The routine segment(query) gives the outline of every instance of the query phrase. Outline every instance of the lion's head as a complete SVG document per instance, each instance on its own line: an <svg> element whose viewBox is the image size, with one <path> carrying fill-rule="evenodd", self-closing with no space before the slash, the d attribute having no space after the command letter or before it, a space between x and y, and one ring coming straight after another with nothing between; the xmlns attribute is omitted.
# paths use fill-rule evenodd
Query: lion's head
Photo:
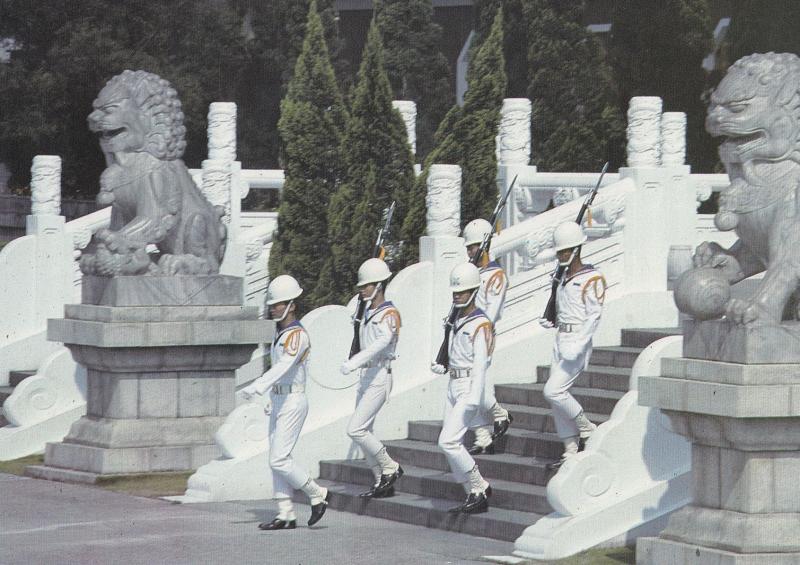
<svg viewBox="0 0 800 565"><path fill-rule="evenodd" d="M738 60L729 69L726 75L712 95L706 122L706 130L714 136L727 136L728 140L720 148L722 160L727 163L743 163L756 160L774 161L790 159L800 162L800 71L800 57L790 53L767 53L749 55Z"/></svg>
<svg viewBox="0 0 800 565"><path fill-rule="evenodd" d="M147 152L160 160L172 160L181 158L186 147L185 136L186 129L183 123L184 115L176 92L169 82L152 73L126 70L108 81L93 103L94 110L87 118L90 130L99 134L101 148L107 156L123 153Z"/></svg>

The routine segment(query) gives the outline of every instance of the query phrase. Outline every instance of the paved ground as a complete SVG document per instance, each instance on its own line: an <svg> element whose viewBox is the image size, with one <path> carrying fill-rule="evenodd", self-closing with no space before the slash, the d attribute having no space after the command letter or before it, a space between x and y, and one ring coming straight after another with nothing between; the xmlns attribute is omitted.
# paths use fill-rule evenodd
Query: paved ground
<svg viewBox="0 0 800 565"><path fill-rule="evenodd" d="M260 532L256 524L274 516L275 505L270 501L253 501L183 505L111 492L101 489L0 474L0 564L123 564L128 565L237 563L317 565L389 564L394 565L461 564L481 562L481 556L510 554L513 544L333 511L329 511L320 523L310 529L304 526L310 512L309 506L297 505L298 528L292 531Z"/></svg>

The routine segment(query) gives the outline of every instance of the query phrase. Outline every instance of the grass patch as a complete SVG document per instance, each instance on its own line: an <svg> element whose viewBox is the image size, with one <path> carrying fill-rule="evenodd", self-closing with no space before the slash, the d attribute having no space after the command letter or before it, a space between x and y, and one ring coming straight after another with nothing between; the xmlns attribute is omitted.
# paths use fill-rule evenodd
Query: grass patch
<svg viewBox="0 0 800 565"><path fill-rule="evenodd" d="M98 479L97 486L107 490L145 497L155 497L181 495L186 491L188 479L194 472L181 472L177 473L155 473L144 475L122 475Z"/></svg>
<svg viewBox="0 0 800 565"><path fill-rule="evenodd" d="M158 497L184 494L186 490L188 479L194 472L174 472L170 473L155 473L143 475L120 475L107 477L99 479L95 486L116 492L145 497ZM0 461L0 472L22 476L26 467L30 465L39 465L44 463L44 456L40 454L9 461Z"/></svg>
<svg viewBox="0 0 800 565"><path fill-rule="evenodd" d="M0 473L7 473L22 476L26 467L30 465L38 465L43 463L44 459L44 454L39 454L37 455L33 455L9 461L0 461Z"/></svg>

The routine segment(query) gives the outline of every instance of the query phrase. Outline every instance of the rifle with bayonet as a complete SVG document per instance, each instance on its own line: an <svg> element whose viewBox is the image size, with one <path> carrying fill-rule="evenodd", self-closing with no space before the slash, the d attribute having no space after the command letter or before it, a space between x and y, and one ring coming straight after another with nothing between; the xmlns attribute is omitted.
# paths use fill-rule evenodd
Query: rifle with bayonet
<svg viewBox="0 0 800 565"><path fill-rule="evenodd" d="M488 257L491 241L494 234L494 229L500 213L504 207L512 191L518 177L515 176L505 193L500 198L490 218L489 223L493 228L484 238L479 249L469 262L477 266L484 256ZM447 369L449 368L449 338L460 313L462 309L452 304L444 326L444 338L436 358L436 363Z"/></svg>
<svg viewBox="0 0 800 565"><path fill-rule="evenodd" d="M543 317L554 325L556 322L556 296L558 287L561 283L568 266L564 266L558 265L553 275L552 281L551 292ZM580 226L583 220L584 215L594 201L601 184L603 178L609 166L607 161L603 167L601 173L595 186L586 196L577 216L576 223Z"/></svg>
<svg viewBox="0 0 800 565"><path fill-rule="evenodd" d="M384 221L383 225L379 230L372 256L383 259L385 255L385 250L383 243L389 233L396 202L394 200L389 207L384 210ZM353 319L354 331L354 336L351 345L349 359L361 351L360 339L360 326L363 319L366 306L366 302L359 293L356 313Z"/></svg>

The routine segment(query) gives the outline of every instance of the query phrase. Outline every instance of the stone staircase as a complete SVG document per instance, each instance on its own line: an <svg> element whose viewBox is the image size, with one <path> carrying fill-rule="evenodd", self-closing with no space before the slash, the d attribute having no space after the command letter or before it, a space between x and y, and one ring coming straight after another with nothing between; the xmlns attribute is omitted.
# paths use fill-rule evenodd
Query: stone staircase
<svg viewBox="0 0 800 565"><path fill-rule="evenodd" d="M37 371L35 370L15 370L9 372L9 385L7 386L0 387L0 428L8 424L7 420L5 419L2 407L6 400L13 392L15 387L26 378L35 375Z"/></svg>
<svg viewBox="0 0 800 565"><path fill-rule="evenodd" d="M386 442L390 455L402 464L405 474L396 484L396 495L392 498L368 500L359 498L358 494L368 489L374 478L363 460L324 461L320 463L320 483L332 490L331 508L371 516L507 541L514 541L524 529L552 510L546 498L546 486L551 474L545 465L561 456L562 445L555 432L549 406L543 396L542 389L549 375L549 366L537 369L538 383L496 385L496 398L513 416L514 422L505 437L496 442L497 454L477 456L476 461L483 475L491 484L493 492L488 513L473 515L451 515L446 510L463 501L465 496L462 486L453 480L445 456L436 445L442 421L413 421L409 423L407 439ZM582 405L591 421L601 423L607 420L616 403L628 389L631 367L642 349L657 339L680 332L677 328L622 330L622 346L595 348L589 368L579 378L572 392ZM471 444L472 436L468 433L467 445Z"/></svg>

